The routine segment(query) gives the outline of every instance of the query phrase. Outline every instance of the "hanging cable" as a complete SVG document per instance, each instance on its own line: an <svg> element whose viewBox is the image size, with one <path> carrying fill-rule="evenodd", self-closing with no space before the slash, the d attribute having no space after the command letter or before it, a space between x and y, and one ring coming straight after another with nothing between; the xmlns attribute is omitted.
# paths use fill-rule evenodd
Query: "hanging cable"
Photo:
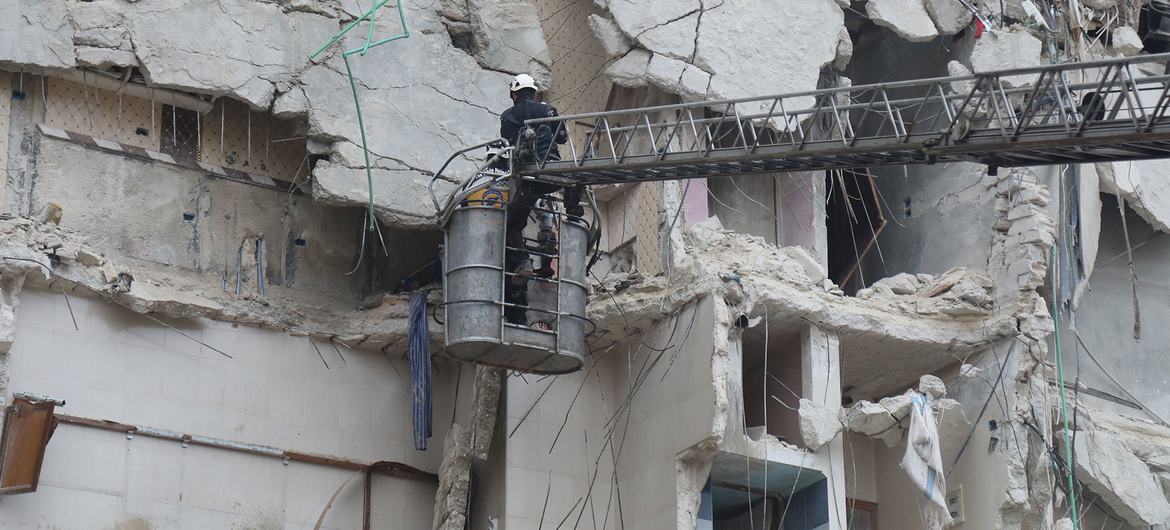
<svg viewBox="0 0 1170 530"><path fill-rule="evenodd" d="M365 55L370 48L376 47L393 41L410 37L410 31L407 24L403 5L401 0L396 5L402 27L402 32L377 41L373 41L373 28L375 12L390 1L388 0L378 0L371 9L345 27L331 38L310 56L310 60L315 60L323 52L341 40L343 36L365 20L369 19L371 26L363 47L341 52L353 96L362 146L368 187L368 206L369 222L367 230L372 232L377 230L375 218L373 181L367 137L365 130L359 95L356 86L356 81L348 57L355 54Z"/></svg>
<svg viewBox="0 0 1170 530"><path fill-rule="evenodd" d="M1050 266L1051 282L1052 310L1055 330L1054 337L1056 364L1062 421L1062 430L1065 441L1065 458L1068 465L1067 477L1069 490L1068 496L1074 530L1080 530L1081 526L1077 506L1077 495L1075 487L1073 450L1069 428L1063 361L1060 338L1061 333L1060 314L1060 304L1058 298L1057 257L1056 246L1051 249L1052 266Z"/></svg>

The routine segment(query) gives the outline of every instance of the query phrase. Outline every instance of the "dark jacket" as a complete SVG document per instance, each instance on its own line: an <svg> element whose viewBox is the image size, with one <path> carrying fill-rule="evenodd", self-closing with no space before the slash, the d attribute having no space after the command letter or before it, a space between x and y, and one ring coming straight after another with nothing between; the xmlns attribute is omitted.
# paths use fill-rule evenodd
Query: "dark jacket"
<svg viewBox="0 0 1170 530"><path fill-rule="evenodd" d="M549 104L526 99L518 102L501 115L501 137L507 140L512 146L520 145L520 136L526 120L559 116L557 110ZM546 155L548 160L560 160L559 151L555 144L565 144L568 139L567 131L563 128L556 130L556 124L540 124L536 129L536 138L534 144L534 153L526 154L523 161L538 160L544 160Z"/></svg>

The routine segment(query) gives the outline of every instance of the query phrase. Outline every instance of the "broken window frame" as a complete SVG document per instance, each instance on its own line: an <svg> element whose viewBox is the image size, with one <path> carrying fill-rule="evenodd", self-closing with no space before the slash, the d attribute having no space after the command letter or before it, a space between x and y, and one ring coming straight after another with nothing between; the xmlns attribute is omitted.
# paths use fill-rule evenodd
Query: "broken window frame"
<svg viewBox="0 0 1170 530"><path fill-rule="evenodd" d="M53 399L17 394L14 398L12 404L5 408L3 419L3 430L0 436L0 495L9 495L31 493L37 490L47 445L53 434L58 423L54 414L55 407L64 403ZM36 459L31 468L17 469L16 472L25 474L10 481L8 475L17 463L26 464L29 458ZM18 423L22 417L29 418L29 412L42 418L41 423L28 427L23 427L27 423ZM35 450L35 454L28 453Z"/></svg>

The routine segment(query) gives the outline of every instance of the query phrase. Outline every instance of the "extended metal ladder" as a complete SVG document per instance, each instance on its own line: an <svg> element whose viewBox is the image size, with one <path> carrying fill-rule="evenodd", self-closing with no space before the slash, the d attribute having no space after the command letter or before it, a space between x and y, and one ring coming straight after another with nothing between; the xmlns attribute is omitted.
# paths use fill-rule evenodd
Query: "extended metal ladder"
<svg viewBox="0 0 1170 530"><path fill-rule="evenodd" d="M564 116L527 121L529 127L558 130L584 126L588 132L560 148L562 159L529 164L517 170L526 177L555 184L600 184L713 177L772 172L853 168L960 161L978 162L995 167L1008 167L1170 157L1170 76L1167 71L1170 53L1091 62L1070 63L959 76L835 88L774 96L700 102Z"/></svg>

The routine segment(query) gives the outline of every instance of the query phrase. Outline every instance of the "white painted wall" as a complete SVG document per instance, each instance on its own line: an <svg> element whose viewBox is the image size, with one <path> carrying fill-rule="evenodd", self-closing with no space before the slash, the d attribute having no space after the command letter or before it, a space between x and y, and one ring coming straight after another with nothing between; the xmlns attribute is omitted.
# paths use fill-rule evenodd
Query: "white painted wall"
<svg viewBox="0 0 1170 530"><path fill-rule="evenodd" d="M326 342L319 345L330 367L327 371L306 337L207 320L170 321L183 331L235 356L231 360L117 305L71 295L70 300L80 331L75 331L64 299L58 292L26 289L21 297L15 344L10 356L11 391L51 395L68 403L60 412L367 461L396 460L432 472L437 471L452 408L456 370L440 364L435 371L434 431L428 452L415 452L412 441L409 369L405 360L396 359L398 374L381 352L343 350L345 363ZM205 448L182 448L176 443L62 424L48 445L39 492L0 499L2 528L153 528L311 528L327 499L352 473L336 469ZM373 517L377 528L416 530L430 525L435 487L431 484L377 476L374 485ZM357 528L361 520L361 480L352 481L326 520L326 528ZM469 394L471 378L462 381Z"/></svg>
<svg viewBox="0 0 1170 530"><path fill-rule="evenodd" d="M506 440L506 518L500 518L507 530L554 528L569 514L563 529L575 527L582 505L586 506L577 528L676 528L677 486L677 454L710 434L714 407L711 366L713 320L712 300L705 299L660 322L643 335L589 356L584 371L541 381L539 377L511 378L507 384L507 430L516 434ZM652 367L633 400L629 415L620 415L614 437L614 451L606 445L606 421L628 394L643 365ZM672 346L655 364L659 352L640 345L639 339L653 348ZM567 414L568 420L550 455L550 449ZM618 488L612 488L614 459L617 463ZM589 485L597 470L590 503ZM551 484L547 509L544 500ZM547 386L553 386L536 402ZM581 393L569 409L579 388ZM533 411L520 423L529 408ZM571 510L580 498L582 504Z"/></svg>
<svg viewBox="0 0 1170 530"><path fill-rule="evenodd" d="M875 476L875 440L849 432L843 432L844 446L844 462L846 489L846 496L851 499L873 502L877 502L878 497Z"/></svg>

